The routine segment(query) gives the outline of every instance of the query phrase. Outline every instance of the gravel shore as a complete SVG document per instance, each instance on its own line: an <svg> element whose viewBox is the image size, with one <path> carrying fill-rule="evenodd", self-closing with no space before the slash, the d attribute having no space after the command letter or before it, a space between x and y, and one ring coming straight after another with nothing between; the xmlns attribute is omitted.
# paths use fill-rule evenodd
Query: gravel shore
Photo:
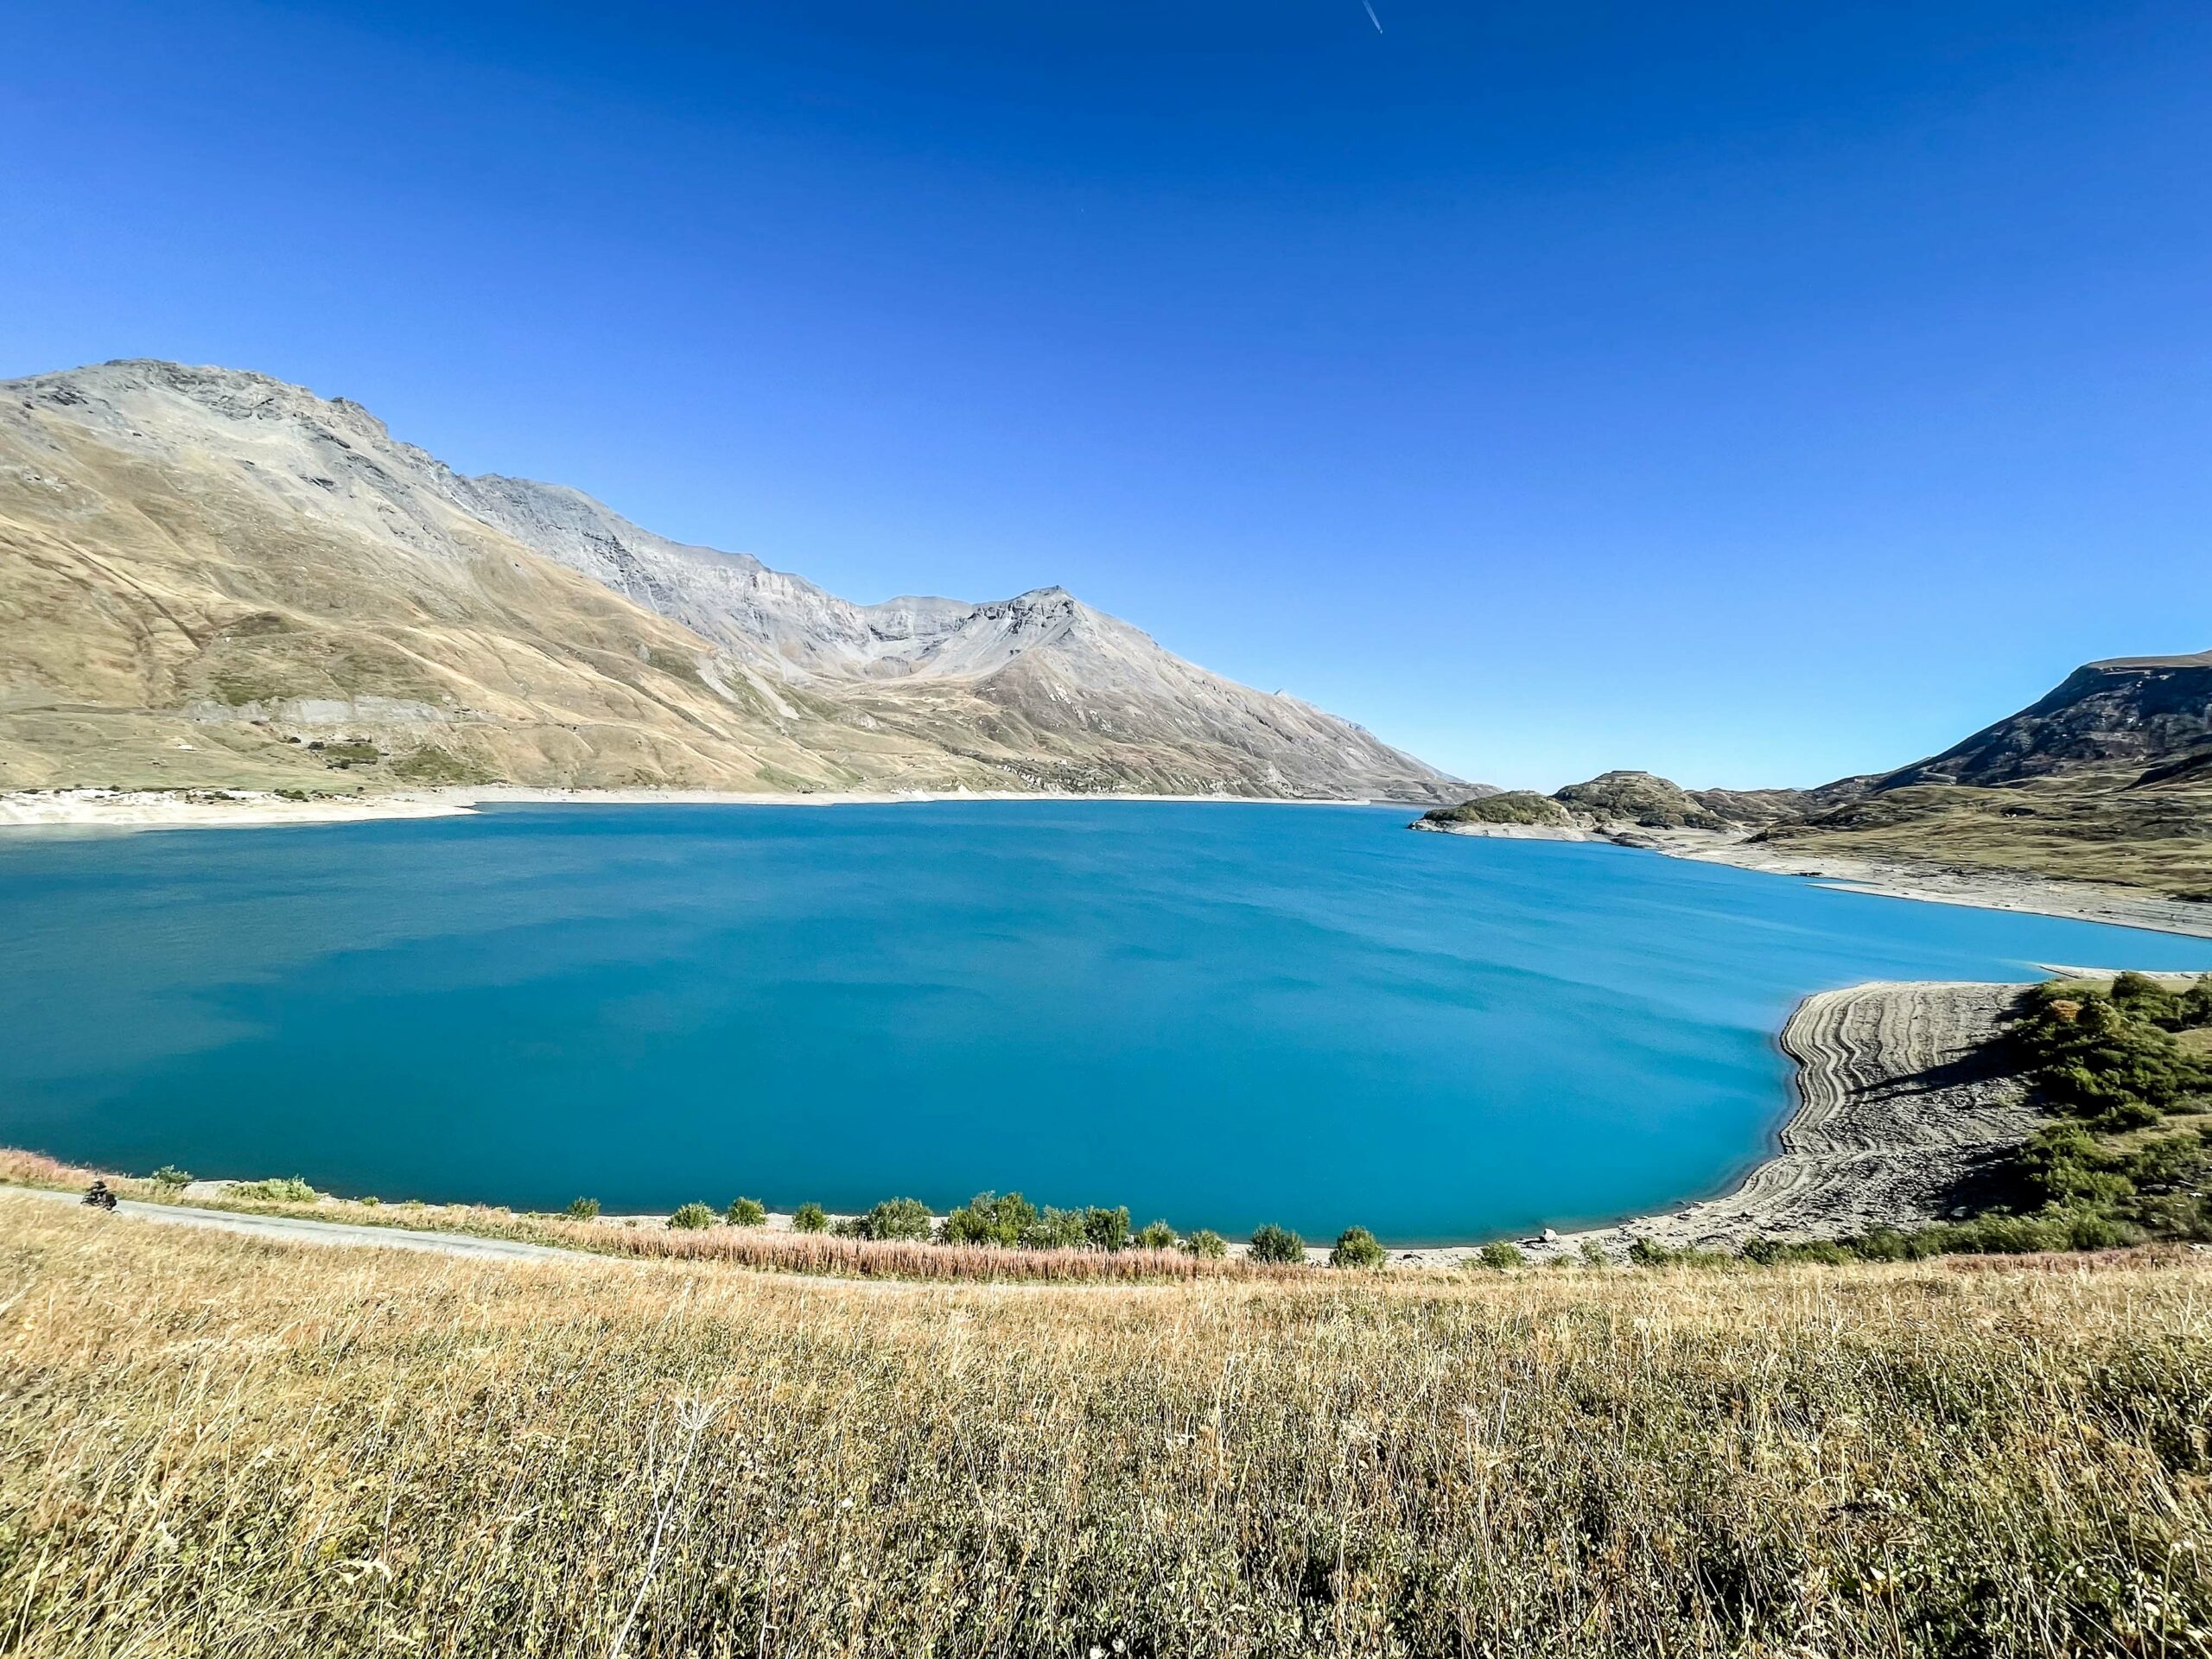
<svg viewBox="0 0 2212 1659"><path fill-rule="evenodd" d="M1577 1250L1586 1238L1618 1255L1640 1238L1671 1247L1733 1248L1753 1236L1796 1240L1845 1236L1881 1224L1911 1228L1972 1206L1993 1164L2032 1134L2042 1120L1995 1048L2002 1016L2023 988L2012 984L1878 982L1808 996L1795 1011L1782 1033L1781 1046L1797 1064L1798 1108L1779 1135L1780 1149L1729 1193L1666 1213L1528 1244L1531 1255L1547 1256ZM1420 1253L1424 1256L1465 1255L1459 1251Z"/></svg>

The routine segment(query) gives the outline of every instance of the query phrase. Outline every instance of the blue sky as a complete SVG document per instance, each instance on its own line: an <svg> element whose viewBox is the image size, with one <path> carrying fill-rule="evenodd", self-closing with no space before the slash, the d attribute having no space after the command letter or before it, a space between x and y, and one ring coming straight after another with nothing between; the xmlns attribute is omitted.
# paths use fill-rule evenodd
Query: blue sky
<svg viewBox="0 0 2212 1659"><path fill-rule="evenodd" d="M2212 9L2185 3L1461 3L1346 0L789 0L709 7L83 3L21 8L0 58L0 376L140 354L256 368L357 399L454 465L572 482L662 532L745 550L861 600L925 590L982 599L1058 582L1224 673L1309 697L1467 777L1548 787L1611 766L1643 766L1696 784L1803 784L1913 759L2031 698L2085 658L2212 646Z"/></svg>

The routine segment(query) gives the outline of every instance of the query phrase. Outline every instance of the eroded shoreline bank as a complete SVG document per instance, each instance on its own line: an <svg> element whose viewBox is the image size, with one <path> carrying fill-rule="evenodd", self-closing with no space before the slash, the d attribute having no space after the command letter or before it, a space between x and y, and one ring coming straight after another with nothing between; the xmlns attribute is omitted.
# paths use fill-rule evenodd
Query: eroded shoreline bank
<svg viewBox="0 0 2212 1659"><path fill-rule="evenodd" d="M2007 1072L1999 1045L2002 1020L2026 983L1872 982L1809 995L1791 1013L1778 1041L1795 1065L1796 1109L1778 1133L1778 1147L1727 1193L1650 1215L1528 1243L1529 1255L1547 1257L1579 1250L1586 1240L1618 1256L1641 1239L1670 1249L1735 1249L1753 1236L1789 1241L1841 1238L1884 1224L1908 1230L1972 1209L1993 1168L2044 1122L2018 1078ZM1445 1260L1471 1253L1457 1249L1421 1254Z"/></svg>

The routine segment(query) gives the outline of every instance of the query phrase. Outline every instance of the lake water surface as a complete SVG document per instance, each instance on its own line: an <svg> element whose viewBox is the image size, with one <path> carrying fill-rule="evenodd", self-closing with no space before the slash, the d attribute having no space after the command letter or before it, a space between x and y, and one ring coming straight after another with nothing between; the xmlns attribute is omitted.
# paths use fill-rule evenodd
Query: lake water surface
<svg viewBox="0 0 2212 1659"><path fill-rule="evenodd" d="M747 1196L849 1209L903 1193L943 1206L988 1186L1063 1205L1097 1201L1233 1234L1275 1219L1319 1238L1357 1222L1396 1242L1441 1241L1618 1216L1714 1191L1764 1154L1790 1100L1775 1033L1802 995L1869 978L2027 978L2034 961L2212 969L2212 941L1869 896L1607 847L1408 835L1406 810L1107 802L830 807L505 807L474 817L345 826L0 839L0 1141L130 1171L175 1162L202 1175L295 1174L335 1192L554 1207L586 1193L619 1212Z"/></svg>

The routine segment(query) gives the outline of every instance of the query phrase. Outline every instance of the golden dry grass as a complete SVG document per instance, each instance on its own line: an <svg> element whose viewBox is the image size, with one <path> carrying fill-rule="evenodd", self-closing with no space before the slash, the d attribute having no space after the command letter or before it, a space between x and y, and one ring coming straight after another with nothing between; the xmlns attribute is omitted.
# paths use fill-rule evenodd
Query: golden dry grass
<svg viewBox="0 0 2212 1659"><path fill-rule="evenodd" d="M661 1262L492 1267L395 1253L302 1249L165 1228L0 1196L0 1643L27 1654L2203 1654L2212 1616L2212 1269L2201 1256L1740 1273L1542 1272L1461 1282L1215 1280L1134 1289L847 1285Z"/></svg>
<svg viewBox="0 0 2212 1659"><path fill-rule="evenodd" d="M582 1221L480 1205L382 1204L321 1196L310 1203L232 1195L186 1200L190 1207L416 1231L457 1232L609 1255L715 1263L785 1273L872 1279L1135 1283L1217 1276L1278 1279L1304 1271L1233 1259L1204 1259L1173 1249L1034 1249L866 1239L718 1225L697 1230L673 1230L658 1222ZM101 1179L120 1197L146 1202L180 1202L153 1181L64 1163L42 1154L0 1147L0 1184L80 1191Z"/></svg>

